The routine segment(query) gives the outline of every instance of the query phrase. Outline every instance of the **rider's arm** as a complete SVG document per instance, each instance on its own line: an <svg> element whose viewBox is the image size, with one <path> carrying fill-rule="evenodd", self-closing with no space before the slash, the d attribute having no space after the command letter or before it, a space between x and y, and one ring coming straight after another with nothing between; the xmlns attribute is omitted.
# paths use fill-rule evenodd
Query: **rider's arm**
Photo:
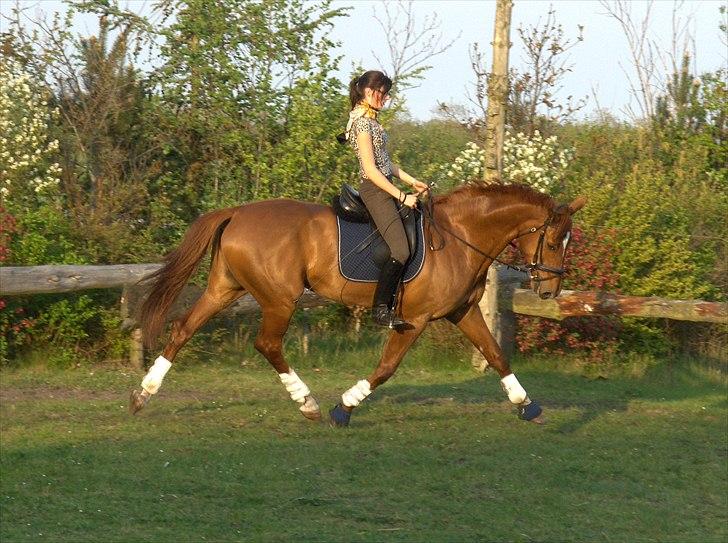
<svg viewBox="0 0 728 543"><path fill-rule="evenodd" d="M404 182L411 185L418 180L403 170L396 164L392 164L393 175L395 176Z"/></svg>

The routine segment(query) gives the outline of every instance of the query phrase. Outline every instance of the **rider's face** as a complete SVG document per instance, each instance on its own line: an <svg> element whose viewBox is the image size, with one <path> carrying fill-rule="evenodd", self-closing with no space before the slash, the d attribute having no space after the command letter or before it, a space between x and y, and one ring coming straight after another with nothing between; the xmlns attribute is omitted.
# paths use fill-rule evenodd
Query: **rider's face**
<svg viewBox="0 0 728 543"><path fill-rule="evenodd" d="M382 109L386 103L390 100L390 96L386 90L382 89L376 90L368 88L365 91L365 98L368 104L372 107L378 109Z"/></svg>

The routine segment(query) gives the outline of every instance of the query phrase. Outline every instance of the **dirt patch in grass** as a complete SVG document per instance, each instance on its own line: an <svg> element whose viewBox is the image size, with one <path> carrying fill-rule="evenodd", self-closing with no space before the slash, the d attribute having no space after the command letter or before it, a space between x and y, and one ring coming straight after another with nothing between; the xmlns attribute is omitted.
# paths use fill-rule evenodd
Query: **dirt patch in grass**
<svg viewBox="0 0 728 543"><path fill-rule="evenodd" d="M37 386L32 388L22 388L0 387L0 404L6 404L29 401L67 400L90 401L117 401L121 400L128 401L131 390L94 390L71 387L45 386ZM220 395L212 392L201 393L196 391L176 391L162 394L165 400L196 401L220 400Z"/></svg>

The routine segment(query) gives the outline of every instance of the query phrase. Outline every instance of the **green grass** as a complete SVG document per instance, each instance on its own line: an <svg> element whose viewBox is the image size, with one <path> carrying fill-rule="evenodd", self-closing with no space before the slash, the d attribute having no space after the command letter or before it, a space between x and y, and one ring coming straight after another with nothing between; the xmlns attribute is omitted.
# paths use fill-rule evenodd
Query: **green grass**
<svg viewBox="0 0 728 543"><path fill-rule="evenodd" d="M728 536L726 381L724 375L684 361L605 370L600 377L576 362L517 361L513 367L530 395L542 404L549 423L540 427L517 419L494 374L480 376L470 370L466 355L441 354L425 341L405 362L397 375L354 413L351 427L342 431L301 418L273 371L248 350L236 363L197 365L188 362L171 370L159 394L135 418L127 415L127 393L140 382L141 375L122 369L81 368L60 373L32 367L2 372L2 456L0 541L40 541L596 541L725 542ZM327 410L344 390L370 372L380 343L375 339L344 349L345 340L315 343L305 360L291 341L293 364Z"/></svg>

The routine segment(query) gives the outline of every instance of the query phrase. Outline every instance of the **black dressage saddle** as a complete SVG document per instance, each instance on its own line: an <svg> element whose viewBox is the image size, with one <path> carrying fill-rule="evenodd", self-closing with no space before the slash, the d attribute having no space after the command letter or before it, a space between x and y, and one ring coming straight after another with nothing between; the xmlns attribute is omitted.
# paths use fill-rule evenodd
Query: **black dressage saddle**
<svg viewBox="0 0 728 543"><path fill-rule="evenodd" d="M377 282L381 265L390 258L390 250L375 226L357 190L345 183L340 193L333 198L332 207L337 216L339 264L342 275L350 280L364 282ZM424 261L424 253L422 214L412 209L404 208L397 202L403 222L409 245L411 257L406 264L403 281L407 282L415 277L421 269Z"/></svg>

